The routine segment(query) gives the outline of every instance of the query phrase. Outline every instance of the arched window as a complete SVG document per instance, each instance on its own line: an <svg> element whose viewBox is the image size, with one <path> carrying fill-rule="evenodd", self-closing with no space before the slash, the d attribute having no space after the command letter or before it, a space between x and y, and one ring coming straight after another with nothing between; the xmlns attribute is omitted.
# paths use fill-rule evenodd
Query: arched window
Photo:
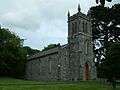
<svg viewBox="0 0 120 90"><path fill-rule="evenodd" d="M41 74L41 60L39 58L39 71Z"/></svg>
<svg viewBox="0 0 120 90"><path fill-rule="evenodd" d="M85 23L85 31L87 34L87 23Z"/></svg>
<svg viewBox="0 0 120 90"><path fill-rule="evenodd" d="M88 54L89 48L89 44L86 40L85 47L85 53Z"/></svg>
<svg viewBox="0 0 120 90"><path fill-rule="evenodd" d="M49 56L49 73L51 73L52 69L52 67L51 56Z"/></svg>
<svg viewBox="0 0 120 90"><path fill-rule="evenodd" d="M77 22L75 22L75 33L77 33Z"/></svg>
<svg viewBox="0 0 120 90"><path fill-rule="evenodd" d="M83 32L85 32L84 21L83 23Z"/></svg>
<svg viewBox="0 0 120 90"><path fill-rule="evenodd" d="M75 30L76 27L74 22L72 25L72 35L75 34L76 30L75 32L76 28Z"/></svg>
<svg viewBox="0 0 120 90"><path fill-rule="evenodd" d="M72 36L74 32L74 23L72 23L72 27L71 34Z"/></svg>
<svg viewBox="0 0 120 90"><path fill-rule="evenodd" d="M81 32L81 22L79 20L78 27L78 32Z"/></svg>

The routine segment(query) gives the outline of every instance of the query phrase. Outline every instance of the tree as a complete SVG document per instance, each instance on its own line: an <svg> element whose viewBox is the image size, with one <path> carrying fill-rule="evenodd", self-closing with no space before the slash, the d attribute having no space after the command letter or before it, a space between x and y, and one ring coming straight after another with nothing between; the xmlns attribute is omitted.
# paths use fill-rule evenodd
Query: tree
<svg viewBox="0 0 120 90"><path fill-rule="evenodd" d="M23 46L21 44L21 40L18 35L17 37L15 34L16 33L14 33L10 31L8 30L10 29L0 28L0 75L4 75L5 77L5 75L15 77L23 76L25 71L25 63L26 59L25 55L24 51L25 52L23 48L22 48Z"/></svg>
<svg viewBox="0 0 120 90"><path fill-rule="evenodd" d="M30 56L34 54L39 52L39 50L33 49L27 46L24 46L23 48L23 43L20 41L24 39L20 39L20 37L16 35L16 34L12 32L8 29L2 28L0 28L0 75L4 76L8 76L17 77L17 78L24 77L25 73L25 69L26 63L27 55Z"/></svg>
<svg viewBox="0 0 120 90"><path fill-rule="evenodd" d="M31 56L41 51L38 51L40 50L30 48L29 46L25 46L23 47L26 53L27 57L30 56Z"/></svg>
<svg viewBox="0 0 120 90"><path fill-rule="evenodd" d="M100 1L100 3L103 7L105 5L105 1L110 2L113 0L96 0L97 5Z"/></svg>
<svg viewBox="0 0 120 90"><path fill-rule="evenodd" d="M99 6L93 7L90 9L91 13L92 21L93 37L94 47L94 51L97 63L96 61L97 68L98 66L98 70L99 72L99 67L100 63L102 63L104 59L102 58L106 58L107 46L108 48L111 43L112 43L120 40L120 4L117 4L115 5L111 8ZM95 47L97 46L98 48Z"/></svg>
<svg viewBox="0 0 120 90"><path fill-rule="evenodd" d="M44 49L41 50L43 51L47 50L60 46L60 44L49 44L46 48L45 46Z"/></svg>
<svg viewBox="0 0 120 90"><path fill-rule="evenodd" d="M103 74L105 78L106 78L110 81L111 81L114 88L115 88L116 84L115 86L116 82L115 84L116 80L116 79L120 79L120 42L114 42L116 43L112 43L108 48L107 52L106 53L106 57L102 64L101 63L101 67L102 71L101 72L105 74Z"/></svg>

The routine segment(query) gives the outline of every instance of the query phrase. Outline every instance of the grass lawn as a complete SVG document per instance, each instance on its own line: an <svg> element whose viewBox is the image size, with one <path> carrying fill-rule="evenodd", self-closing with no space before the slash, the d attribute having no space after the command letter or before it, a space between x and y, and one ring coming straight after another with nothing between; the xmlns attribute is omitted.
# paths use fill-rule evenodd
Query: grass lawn
<svg viewBox="0 0 120 90"><path fill-rule="evenodd" d="M2 77L0 77L0 90L113 90L111 86L102 84L98 83L100 82L94 81L82 81L77 83L67 82L69 83L65 82L51 82L37 81L21 80L17 79ZM120 90L120 88L115 89L118 90Z"/></svg>

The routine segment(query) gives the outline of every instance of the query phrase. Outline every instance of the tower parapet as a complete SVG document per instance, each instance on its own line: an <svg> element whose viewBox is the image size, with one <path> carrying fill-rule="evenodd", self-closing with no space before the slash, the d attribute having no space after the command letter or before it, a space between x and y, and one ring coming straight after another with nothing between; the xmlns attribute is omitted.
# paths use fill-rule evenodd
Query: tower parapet
<svg viewBox="0 0 120 90"><path fill-rule="evenodd" d="M68 14L68 38L75 35L79 33L82 33L90 36L91 34L92 36L91 25L91 17L89 12L87 15L81 12L80 4L78 4L78 12L75 14L71 16L70 15L69 11Z"/></svg>

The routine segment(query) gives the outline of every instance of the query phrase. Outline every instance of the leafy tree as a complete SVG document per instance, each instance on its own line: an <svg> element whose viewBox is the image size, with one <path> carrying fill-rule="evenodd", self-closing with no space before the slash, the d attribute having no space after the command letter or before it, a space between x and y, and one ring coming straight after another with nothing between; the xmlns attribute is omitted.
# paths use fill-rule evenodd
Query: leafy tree
<svg viewBox="0 0 120 90"><path fill-rule="evenodd" d="M43 47L45 48L41 50L43 51L47 50L60 46L60 44L51 44L46 47Z"/></svg>
<svg viewBox="0 0 120 90"><path fill-rule="evenodd" d="M0 28L0 75L6 76L4 75L15 77L23 77L25 74L26 59L27 55L30 56L40 51L38 51L38 50L30 48L31 47L25 46L23 48L23 43L21 41L22 39L14 33L10 31L8 30L10 29Z"/></svg>
<svg viewBox="0 0 120 90"><path fill-rule="evenodd" d="M102 72L105 78L106 78L113 83L113 84L112 84L115 89L115 85L114 82L116 82L116 79L114 78L120 79L120 42L114 42L116 43L112 43L108 48L107 52L106 53L106 57L101 66L103 67L101 67L102 71L100 72Z"/></svg>
<svg viewBox="0 0 120 90"><path fill-rule="evenodd" d="M30 56L31 56L41 51L38 51L40 50L30 48L29 46L25 46L23 47L26 53L27 57Z"/></svg>
<svg viewBox="0 0 120 90"><path fill-rule="evenodd" d="M117 4L115 5L111 8L99 6L93 7L90 9L91 13L92 21L93 37L94 45L94 51L97 63L96 61L97 68L98 66L98 72L99 70L99 66L101 62L103 62L104 59L102 59L106 57L107 47L110 47L108 46L112 43L120 40L120 4ZM97 46L98 48L95 47ZM99 41L99 45L98 43Z"/></svg>
<svg viewBox="0 0 120 90"><path fill-rule="evenodd" d="M105 1L110 2L113 0L96 0L97 5L100 1L100 3L103 7L105 5Z"/></svg>
<svg viewBox="0 0 120 90"><path fill-rule="evenodd" d="M25 61L25 56L24 49L22 47L21 43L21 39L19 37L14 34L16 33L11 32L7 29L3 28L0 28L0 75L6 75L16 77L22 76L24 75L25 67L25 63L26 59Z"/></svg>

